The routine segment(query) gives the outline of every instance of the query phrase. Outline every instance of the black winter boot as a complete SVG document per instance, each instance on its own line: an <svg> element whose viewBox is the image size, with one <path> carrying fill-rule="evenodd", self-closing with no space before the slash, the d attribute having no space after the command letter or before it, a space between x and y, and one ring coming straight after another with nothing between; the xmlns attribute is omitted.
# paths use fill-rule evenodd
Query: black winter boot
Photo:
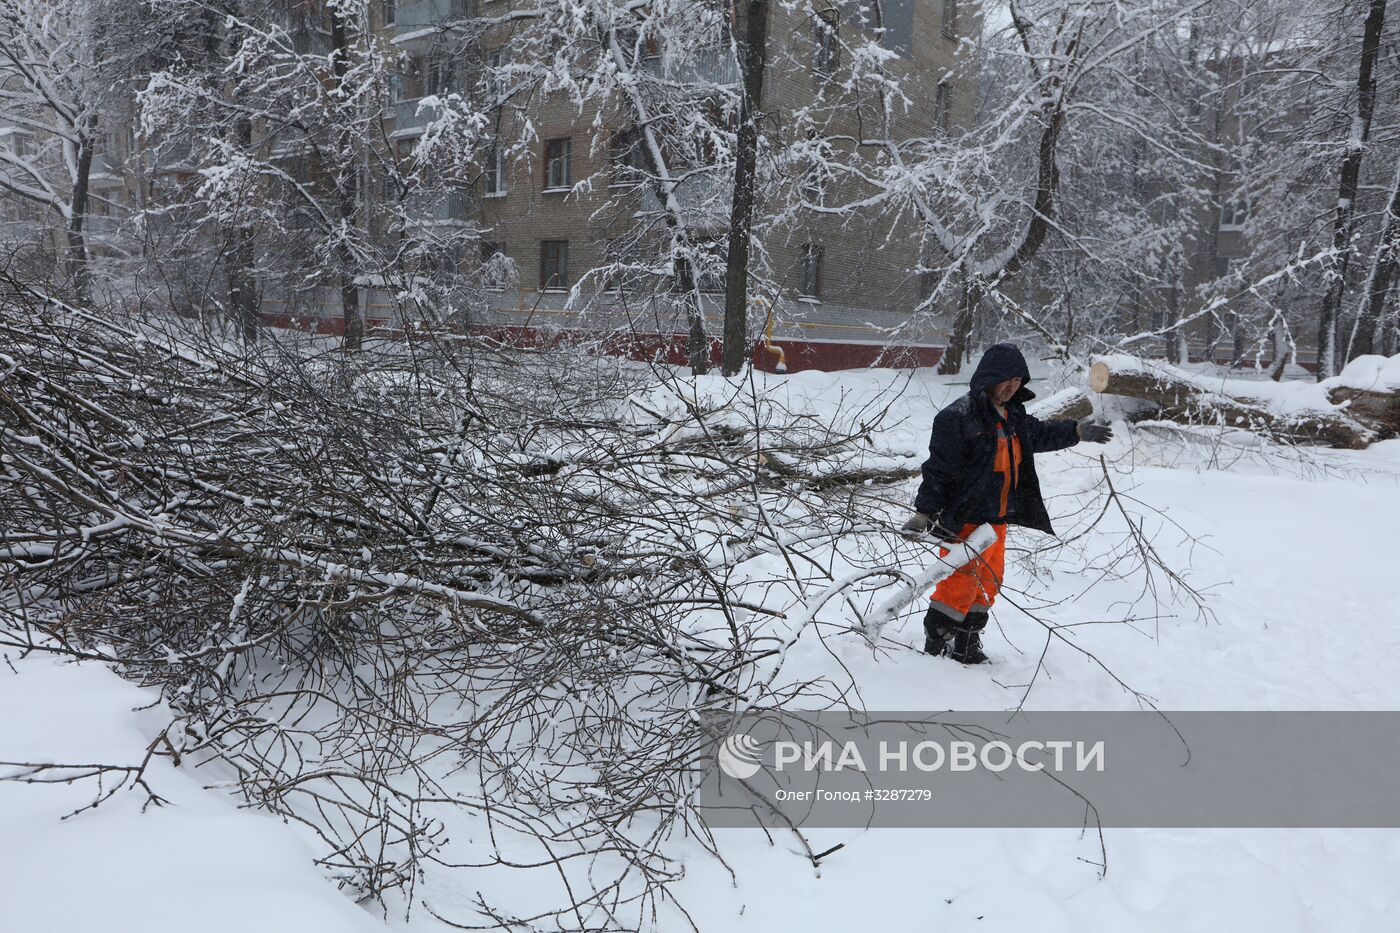
<svg viewBox="0 0 1400 933"><path fill-rule="evenodd" d="M941 656L947 653L956 636L955 622L934 607L930 606L923 620L926 636L924 652L931 656Z"/></svg>
<svg viewBox="0 0 1400 933"><path fill-rule="evenodd" d="M965 665L971 665L988 663L989 658L983 651L979 634L986 626L989 618L987 613L968 613L963 624L955 632L946 652L949 658Z"/></svg>

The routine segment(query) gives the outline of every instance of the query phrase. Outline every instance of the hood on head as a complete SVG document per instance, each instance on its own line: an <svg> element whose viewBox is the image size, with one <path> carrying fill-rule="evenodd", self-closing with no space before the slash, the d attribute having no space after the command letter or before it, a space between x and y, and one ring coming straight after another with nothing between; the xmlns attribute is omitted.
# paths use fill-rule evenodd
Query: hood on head
<svg viewBox="0 0 1400 933"><path fill-rule="evenodd" d="M981 358L971 379L970 391L976 397L997 383L1017 377L1022 378L1022 386L1010 402L1022 404L1036 396L1027 387L1030 380L1028 366L1024 357L1018 348L1009 343L1001 343L989 347Z"/></svg>

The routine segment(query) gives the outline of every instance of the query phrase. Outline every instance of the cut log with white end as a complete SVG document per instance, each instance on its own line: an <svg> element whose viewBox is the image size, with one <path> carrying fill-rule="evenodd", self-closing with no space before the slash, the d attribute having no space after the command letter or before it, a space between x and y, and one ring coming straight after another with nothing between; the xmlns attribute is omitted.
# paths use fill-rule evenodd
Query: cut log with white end
<svg viewBox="0 0 1400 933"><path fill-rule="evenodd" d="M1101 361L1093 363L1089 372L1089 386L1091 391L1101 394L1107 392L1111 374L1108 365Z"/></svg>
<svg viewBox="0 0 1400 933"><path fill-rule="evenodd" d="M1096 361L1090 369L1089 384L1092 391L1136 398L1153 403L1157 408L1156 418L1185 424L1214 425L1251 431L1287 443L1325 446L1347 449L1363 449L1378 438L1378 432L1362 421L1340 411L1313 409L1284 414L1271 410L1259 401L1226 394L1192 379L1191 375L1169 367L1135 368L1116 357L1113 361Z"/></svg>

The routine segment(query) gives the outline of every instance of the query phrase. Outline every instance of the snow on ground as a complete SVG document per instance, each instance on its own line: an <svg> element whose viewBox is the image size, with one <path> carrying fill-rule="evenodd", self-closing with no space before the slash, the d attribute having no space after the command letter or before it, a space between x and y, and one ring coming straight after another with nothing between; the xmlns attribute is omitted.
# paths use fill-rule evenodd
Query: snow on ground
<svg viewBox="0 0 1400 933"><path fill-rule="evenodd" d="M1400 440L1361 451L1288 451L1233 445L1193 433L1119 425L1115 442L1037 458L1051 511L1065 537L1079 526L1084 495L1107 470L1120 490L1137 501L1152 543L1208 597L1208 616L1179 599L1158 618L1076 627L1071 637L1103 666L1068 646L1052 643L1040 676L1033 677L1046 638L1044 625L1009 604L1013 601L1054 622L1121 619L1139 583L1110 581L1094 588L1067 563L1023 561L1009 571L1010 600L1000 603L986 641L994 666L970 669L911 650L922 638L917 614L891 627L878 655L857 638L803 639L790 660L792 676L822 674L854 680L868 709L1132 709L1139 700L1104 671L1107 667L1161 709L1400 709L1400 573L1395 572L1394 528L1400 527ZM735 877L689 839L674 841L687 875L673 892L702 930L768 931L931 930L1026 931L1354 931L1392 929L1400 912L1400 830L1110 830L1098 836L1066 830L811 830L815 849L844 844L816 873L791 838L756 830L722 830L718 840ZM176 804L139 816L139 799L122 797L61 823L56 818L84 803L86 789L0 784L0 928L19 931L354 930L384 927L317 877L294 831L200 788L200 777L157 762L151 782ZM156 718L129 711L152 698L107 672L30 659L0 676L0 760L136 760L149 739L141 725ZM876 396L891 409L872 441L880 465L915 467L923 457L933 413L966 386L921 370L914 375L873 372L762 377L768 396L831 420ZM443 914L464 920L477 890L524 910L551 881L510 871L431 871L420 893ZM391 926L412 931L446 930L425 910L390 918ZM662 906L657 929L689 929L677 910ZM913 480L887 495L893 517L913 495ZM1036 534L1013 532L1011 544L1024 557ZM700 394L720 391L714 378L695 387Z"/></svg>
<svg viewBox="0 0 1400 933"><path fill-rule="evenodd" d="M274 818L238 809L230 797L203 789L200 773L186 773L157 757L148 770L147 783L170 803L141 812L144 794L118 794L96 808L62 819L93 800L94 783L35 785L0 782L0 929L12 933L254 933L363 933L385 927L322 879L311 863L312 851L292 830ZM0 672L0 761L28 763L139 764L159 720L149 708L156 697L96 665L59 664L47 658L29 657ZM19 769L1 764L0 775Z"/></svg>

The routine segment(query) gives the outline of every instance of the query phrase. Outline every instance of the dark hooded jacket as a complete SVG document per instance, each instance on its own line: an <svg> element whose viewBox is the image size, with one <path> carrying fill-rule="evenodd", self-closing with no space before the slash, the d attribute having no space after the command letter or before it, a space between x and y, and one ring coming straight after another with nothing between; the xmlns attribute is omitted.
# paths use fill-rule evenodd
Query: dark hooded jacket
<svg viewBox="0 0 1400 933"><path fill-rule="evenodd" d="M1022 456L1016 484L1007 505L1006 522L1053 533L1038 481L1033 454L1071 447L1079 441L1076 421L1043 422L1025 413L1025 403L1036 396L1026 387L1030 377L1025 358L1014 345L1003 343L990 347L983 356L971 380L969 393L945 407L935 416L929 448L931 454L922 467L922 480L915 502L915 510L928 516L946 531L958 532L964 524L998 520L1003 477L993 470L996 455L998 415L986 392L991 385L1019 376L1023 386L1006 406L1008 427L1020 440Z"/></svg>

